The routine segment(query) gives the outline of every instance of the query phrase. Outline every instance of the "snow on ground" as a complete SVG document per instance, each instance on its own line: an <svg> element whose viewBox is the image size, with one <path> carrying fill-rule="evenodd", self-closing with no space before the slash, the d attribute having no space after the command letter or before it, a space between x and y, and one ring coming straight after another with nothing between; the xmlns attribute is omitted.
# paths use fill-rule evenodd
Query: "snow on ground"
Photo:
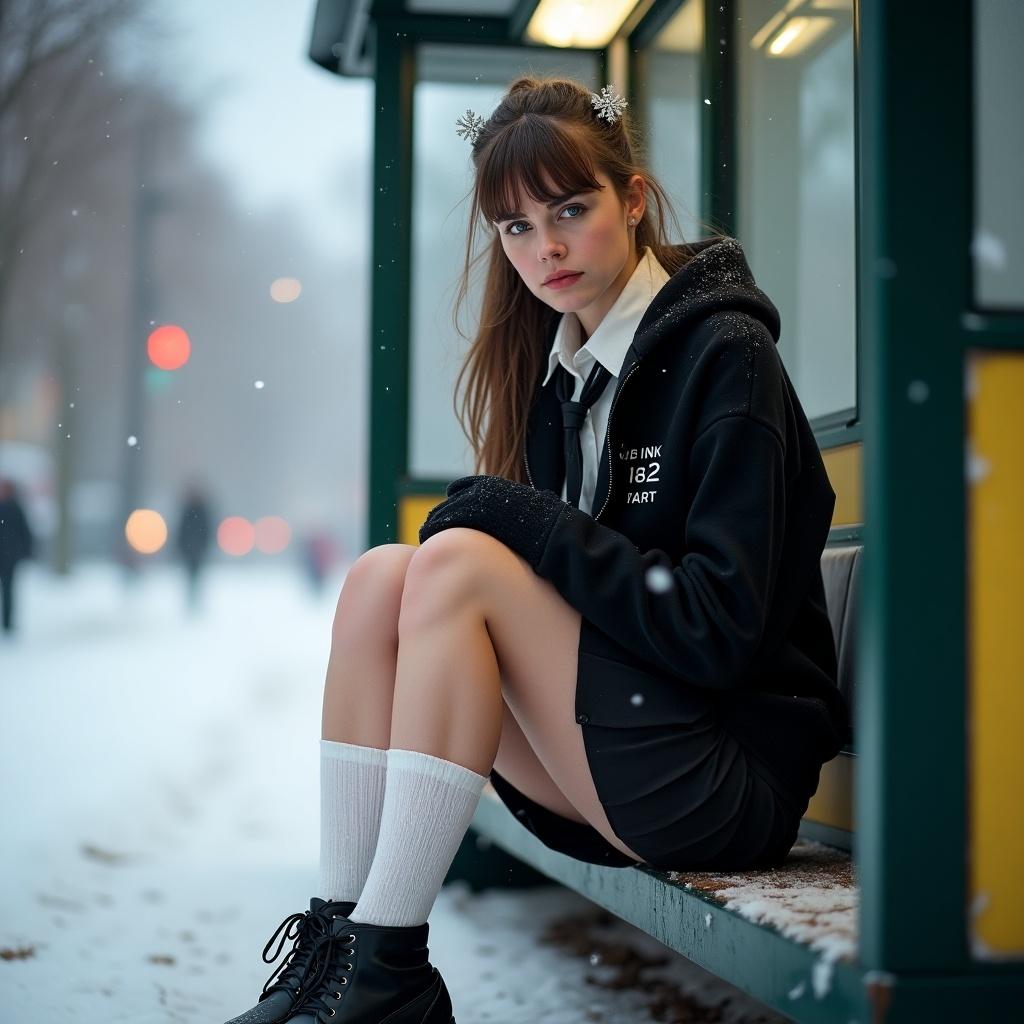
<svg viewBox="0 0 1024 1024"><path fill-rule="evenodd" d="M266 941L285 916L306 909L317 885L320 708L338 578L317 597L288 568L217 567L205 581L200 615L185 613L183 580L170 568L153 567L128 586L119 569L96 563L62 580L31 564L19 578L18 632L0 636L0 857L0 1021L9 1024L68 1019L84 1024L188 1022L219 1024L254 1003L274 968L260 959ZM565 1024L662 1020L783 1021L635 929L561 887L473 893L460 881L443 889L430 916L431 959L447 980L460 1024Z"/></svg>

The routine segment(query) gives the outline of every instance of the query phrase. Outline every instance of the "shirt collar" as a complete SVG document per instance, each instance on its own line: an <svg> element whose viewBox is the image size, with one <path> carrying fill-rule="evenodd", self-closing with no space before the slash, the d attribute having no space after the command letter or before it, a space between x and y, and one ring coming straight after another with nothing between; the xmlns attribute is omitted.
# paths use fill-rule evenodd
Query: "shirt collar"
<svg viewBox="0 0 1024 1024"><path fill-rule="evenodd" d="M548 369L541 386L548 383L560 361L572 373L576 356L576 374L585 376L580 369L588 369L588 355L602 364L614 377L618 377L627 352L642 318L653 298L670 277L655 257L651 246L644 246L644 253L632 275L617 298L585 345L580 346L581 331L579 319L574 312L562 314L549 352Z"/></svg>

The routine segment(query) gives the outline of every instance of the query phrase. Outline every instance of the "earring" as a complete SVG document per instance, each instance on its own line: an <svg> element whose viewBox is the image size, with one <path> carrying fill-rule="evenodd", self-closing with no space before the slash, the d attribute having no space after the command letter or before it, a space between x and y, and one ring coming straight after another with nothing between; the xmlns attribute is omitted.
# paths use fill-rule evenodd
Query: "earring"
<svg viewBox="0 0 1024 1024"><path fill-rule="evenodd" d="M631 226L635 224L636 222L635 218L630 218L628 222Z"/></svg>

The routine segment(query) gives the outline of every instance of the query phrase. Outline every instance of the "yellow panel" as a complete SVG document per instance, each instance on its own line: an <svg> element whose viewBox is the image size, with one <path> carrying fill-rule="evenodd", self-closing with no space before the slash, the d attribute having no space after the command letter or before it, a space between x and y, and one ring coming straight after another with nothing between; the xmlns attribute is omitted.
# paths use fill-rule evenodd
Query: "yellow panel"
<svg viewBox="0 0 1024 1024"><path fill-rule="evenodd" d="M841 752L836 758L822 766L818 789L809 804L804 819L826 824L835 828L854 831L853 805L854 769L855 756L845 752Z"/></svg>
<svg viewBox="0 0 1024 1024"><path fill-rule="evenodd" d="M823 461L831 484L836 494L836 502L832 523L833 527L857 525L863 523L862 470L863 443L856 443L822 450Z"/></svg>
<svg viewBox="0 0 1024 1024"><path fill-rule="evenodd" d="M1019 738L1024 721L1024 476L1021 440L1024 436L1024 354L974 351L967 357L967 518L968 711L969 883L968 931L974 956L980 959L1021 959L1024 954L1024 822L1022 818L1021 781L1024 777L1024 746Z"/></svg>
<svg viewBox="0 0 1024 1024"><path fill-rule="evenodd" d="M445 499L445 493L437 495L409 495L399 498L399 531L398 542L416 546L419 545L419 529L431 509Z"/></svg>

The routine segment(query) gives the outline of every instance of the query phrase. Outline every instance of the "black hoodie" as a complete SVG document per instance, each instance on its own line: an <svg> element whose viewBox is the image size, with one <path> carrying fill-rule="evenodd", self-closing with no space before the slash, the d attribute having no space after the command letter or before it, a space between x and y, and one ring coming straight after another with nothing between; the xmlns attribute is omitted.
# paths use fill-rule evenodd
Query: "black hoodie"
<svg viewBox="0 0 1024 1024"><path fill-rule="evenodd" d="M836 734L822 748L830 758L849 737L849 711L837 684L837 661L819 564L836 503L815 438L776 349L781 326L777 308L756 285L739 242L726 236L679 247L694 255L655 295L636 330L614 390L591 515L566 504L550 533L537 569L583 617L576 705L577 721L611 725L669 722L681 710L679 680L708 691L756 690L823 701ZM535 488L560 494L564 474L561 413L553 378L536 393L528 418L524 455L528 480Z"/></svg>

